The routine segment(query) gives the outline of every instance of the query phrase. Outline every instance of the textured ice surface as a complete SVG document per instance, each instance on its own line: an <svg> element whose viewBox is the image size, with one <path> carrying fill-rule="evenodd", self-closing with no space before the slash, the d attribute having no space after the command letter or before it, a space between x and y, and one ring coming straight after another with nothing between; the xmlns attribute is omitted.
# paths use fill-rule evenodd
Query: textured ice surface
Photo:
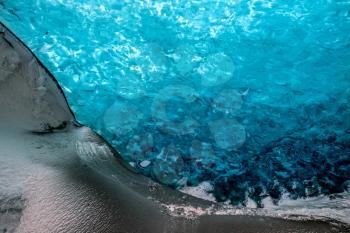
<svg viewBox="0 0 350 233"><path fill-rule="evenodd" d="M106 138L117 150L141 172L163 183L174 186L195 185L208 180L213 186L212 193L218 201L230 201L234 204L245 204L247 200L253 200L261 207L267 196L276 202L285 194L292 198L316 196L322 194L331 195L349 189L350 167L350 2L341 0L269 1L258 0L238 1L148 1L138 0L120 1L98 0L2 0L0 4L0 19L5 21L34 51L55 75L65 91L69 102L79 121L90 126Z"/></svg>

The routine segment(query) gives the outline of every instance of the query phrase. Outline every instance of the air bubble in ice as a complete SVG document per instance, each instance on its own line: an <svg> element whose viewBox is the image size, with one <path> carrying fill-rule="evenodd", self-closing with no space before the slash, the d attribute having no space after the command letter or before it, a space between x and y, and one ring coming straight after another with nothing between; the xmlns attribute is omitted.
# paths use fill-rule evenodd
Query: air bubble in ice
<svg viewBox="0 0 350 233"><path fill-rule="evenodd" d="M201 77L201 84L204 86L214 86L223 84L230 80L233 76L235 70L235 66L231 58L226 55L223 53L216 53L218 54L213 54L208 56L199 67L198 70L197 70Z"/></svg>
<svg viewBox="0 0 350 233"><path fill-rule="evenodd" d="M242 94L241 94L237 91L233 89L226 89L219 93L214 100L214 104L215 108L226 113L231 113L238 110L242 107Z"/></svg>
<svg viewBox="0 0 350 233"><path fill-rule="evenodd" d="M193 133L199 124L193 119L187 115L188 109L191 108L191 104L196 98L197 94L194 89L187 86L177 85L167 87L161 90L153 101L152 108L152 117L156 120L158 125L161 130L167 133L175 135L181 135Z"/></svg>
<svg viewBox="0 0 350 233"><path fill-rule="evenodd" d="M229 150L234 150L240 148L243 144L245 142L246 136L245 128L235 120L231 119L220 119L209 123L210 130L215 140L217 146L222 149Z"/></svg>

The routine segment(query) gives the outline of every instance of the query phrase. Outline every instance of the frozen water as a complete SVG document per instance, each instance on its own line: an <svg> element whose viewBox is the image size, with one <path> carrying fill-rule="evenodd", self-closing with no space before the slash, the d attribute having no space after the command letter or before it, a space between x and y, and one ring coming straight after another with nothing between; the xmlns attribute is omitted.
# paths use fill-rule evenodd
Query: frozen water
<svg viewBox="0 0 350 233"><path fill-rule="evenodd" d="M234 71L234 65L232 61L228 56L223 53L216 53L218 54L209 55L201 65L199 66L198 71L201 77L201 82L203 86L213 86L223 84L230 80L233 75Z"/></svg>
<svg viewBox="0 0 350 233"><path fill-rule="evenodd" d="M241 108L243 103L242 94L237 91L238 90L230 89L225 89L215 97L214 102L214 107L217 109L226 113L231 113L240 109Z"/></svg>
<svg viewBox="0 0 350 233"><path fill-rule="evenodd" d="M215 156L215 152L212 146L212 144L203 142L197 140L193 140L192 143L190 150L191 156L191 158L195 159L199 158L206 159L210 159L210 158Z"/></svg>
<svg viewBox="0 0 350 233"><path fill-rule="evenodd" d="M136 169L162 183L174 186L195 185L207 182L214 188L206 190L219 201L229 201L234 204L262 207L267 199L276 204L285 195L293 199L340 193L349 190L350 170L350 1L332 0L308 0L300 1L278 0L270 1L258 0L236 1L157 1L135 0L120 1L104 0L15 0L2 0L0 6L0 18L26 42L58 79L78 120L94 129L107 139L121 154L123 158L134 165ZM16 55L10 55L11 64L16 65Z"/></svg>
<svg viewBox="0 0 350 233"><path fill-rule="evenodd" d="M191 118L191 114L189 114L188 108L190 108L192 104L195 100L197 95L194 89L187 86L179 85L175 86L170 86L160 90L156 97L153 99L152 110L152 115L158 126L160 130L170 134L177 135L182 135L187 134L194 133L195 129L198 128L198 124L195 120Z"/></svg>
<svg viewBox="0 0 350 233"><path fill-rule="evenodd" d="M116 101L105 113L103 119L104 125L104 129L113 134L123 135L126 134L136 128L139 122L142 118L142 114L141 112L137 110L137 108L124 102L122 102Z"/></svg>
<svg viewBox="0 0 350 233"><path fill-rule="evenodd" d="M177 185L181 179L181 177L183 170L183 160L180 154L174 145L170 145L167 147L162 149L160 153L156 158L153 163L152 170L152 177L161 182L168 185Z"/></svg>
<svg viewBox="0 0 350 233"><path fill-rule="evenodd" d="M173 57L176 70L180 75L188 75L198 63L201 58L197 53L196 49L189 45L179 45L174 52Z"/></svg>
<svg viewBox="0 0 350 233"><path fill-rule="evenodd" d="M146 134L135 135L130 139L127 145L127 155L131 157L132 160L136 161L140 160L147 159L152 151L154 146L153 142L153 138L152 134L148 133L144 133Z"/></svg>
<svg viewBox="0 0 350 233"><path fill-rule="evenodd" d="M221 120L214 121L209 123L209 126L211 133L215 139L216 145L222 149L229 150L227 151L238 149L242 146L245 141L246 137L245 128L235 120L227 119L219 119Z"/></svg>

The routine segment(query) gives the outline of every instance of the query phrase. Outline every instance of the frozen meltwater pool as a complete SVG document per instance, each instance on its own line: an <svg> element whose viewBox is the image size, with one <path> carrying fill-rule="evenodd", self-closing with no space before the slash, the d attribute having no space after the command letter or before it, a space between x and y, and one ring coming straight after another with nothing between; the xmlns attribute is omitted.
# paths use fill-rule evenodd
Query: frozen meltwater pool
<svg viewBox="0 0 350 233"><path fill-rule="evenodd" d="M211 0L191 1L99 0L0 0L0 20L6 24L33 50L59 81L78 120L94 129L106 139L121 153L122 157L142 173L164 184L176 187L195 186L205 181L211 187L207 190L218 201L228 201L235 205L245 205L252 201L258 206L265 206L263 201L267 196L277 204L283 195L293 199L326 195L332 198L341 198L342 193L350 190L350 2L343 0L306 0L302 1L280 0L215 1Z"/></svg>

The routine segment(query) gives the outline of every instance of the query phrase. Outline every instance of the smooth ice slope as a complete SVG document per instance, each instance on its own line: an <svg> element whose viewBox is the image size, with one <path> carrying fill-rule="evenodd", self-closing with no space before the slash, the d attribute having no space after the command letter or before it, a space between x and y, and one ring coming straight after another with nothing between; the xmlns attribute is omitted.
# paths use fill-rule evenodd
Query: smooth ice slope
<svg viewBox="0 0 350 233"><path fill-rule="evenodd" d="M284 192L293 198L339 193L349 189L350 165L350 2L341 0L269 1L256 0L240 1L172 1L44 0L1 0L0 5L0 19L5 21L35 52L58 78L79 121L92 127L102 135L129 161L143 173L165 184L176 186L195 185L202 181L208 181L214 185L212 192L218 201L230 200L234 204L245 204L248 196L262 207L262 200L269 195L276 203Z"/></svg>

